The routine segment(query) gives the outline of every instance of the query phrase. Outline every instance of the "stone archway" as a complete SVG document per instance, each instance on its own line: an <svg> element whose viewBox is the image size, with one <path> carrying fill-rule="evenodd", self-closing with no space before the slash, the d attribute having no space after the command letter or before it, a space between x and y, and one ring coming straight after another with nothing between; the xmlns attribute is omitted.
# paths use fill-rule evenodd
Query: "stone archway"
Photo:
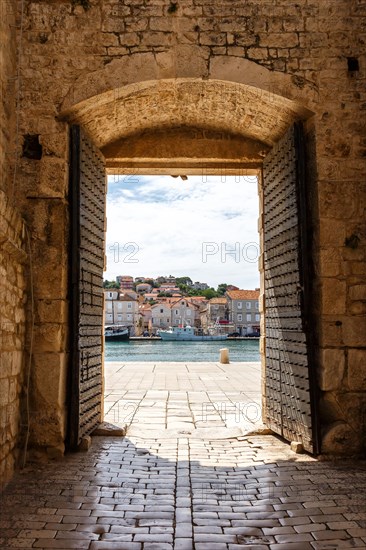
<svg viewBox="0 0 366 550"><path fill-rule="evenodd" d="M28 315L28 330L33 327L35 345L29 365L31 384L25 386L22 368L27 359L27 343L14 336L14 347L9 350L4 405L7 440L2 446L5 468L12 468L19 437L20 394L31 389L32 401L26 424L32 446L55 456L64 452L69 326L68 308L69 214L68 162L69 132L67 121L77 120L85 107L85 124L93 125L93 106L108 101L111 109L114 99L134 88L137 94L151 83L191 80L201 83L216 82L245 86L260 100L265 94L290 101L289 107L306 120L305 127L312 162L310 175L316 272L314 276L318 374L318 382L321 392L322 452L348 455L364 451L366 396L365 369L365 142L363 118L364 49L362 39L363 3L340 0L335 8L330 2L315 1L290 8L282 1L271 11L266 2L253 1L248 6L234 5L179 4L173 12L162 2L140 4L102 1L74 2L57 0L50 2L31 1L21 5L5 1L1 20L4 94L1 106L1 207L4 235L11 245L23 242L22 221L28 226L34 271L34 324L16 285L26 286L20 275L12 287L18 298L19 314L14 318L13 296L4 306L6 325L16 335ZM198 156L215 171L214 158L237 170L241 161L252 161L251 169L258 170L258 155L272 140L249 142L250 137L232 133L225 141L219 129L192 127L169 128L164 123L160 130L161 144L156 146L157 128L131 130L128 139L122 134L102 146L112 168L162 171L164 164L172 174L179 149L193 171L188 152L193 138ZM144 142L155 155L143 163ZM315 115L300 114L304 107ZM169 152L172 139L178 145ZM5 277L1 292L7 292Z"/></svg>
<svg viewBox="0 0 366 550"><path fill-rule="evenodd" d="M310 119L313 112L301 103L274 93L271 87L283 84L289 96L299 90L285 75L267 75L268 71L261 69L252 71L263 87L259 89L252 84L209 78L168 78L130 83L112 90L102 91L106 75L94 76L90 86L100 90L100 94L91 97L86 81L77 83L64 102L64 109L60 117L69 122L82 126L94 145L101 150L105 157L107 170L111 173L127 172L151 173L151 169L157 173L194 173L202 171L202 165L208 173L224 169L234 174L243 169L250 173L260 173L264 156L296 121ZM226 79L231 69L225 64L212 69ZM81 89L87 90L84 100L70 104L81 93ZM260 235L263 242L263 214ZM262 301L264 305L264 287L262 283ZM308 102L312 103L314 99L311 92ZM152 66L146 76L151 78ZM156 63L156 72L162 68ZM239 67L234 63L233 71ZM107 66L105 73L110 72Z"/></svg>
<svg viewBox="0 0 366 550"><path fill-rule="evenodd" d="M80 76L69 89L60 106L60 115L70 116L77 111L97 101L101 103L112 101L122 95L128 95L133 89L137 90L144 87L146 83L168 80L193 80L208 82L216 80L234 85L239 84L252 87L258 97L262 96L262 92L266 92L271 96L290 100L300 107L315 111L319 101L317 83L298 78L286 73L267 69L259 64L244 58L238 57L216 56L211 58L205 50L199 46L182 45L171 48L169 51L160 53L139 53L113 60L102 69Z"/></svg>
<svg viewBox="0 0 366 550"><path fill-rule="evenodd" d="M157 81L148 81L107 92L76 105L67 113L67 119L83 126L95 144L106 155L107 169L120 168L126 163L143 169L147 162L152 168L160 165L160 169L167 169L174 165L174 159L179 159L180 167L197 168L199 162L206 162L206 167L223 162L229 167L259 168L263 158L270 148L296 120L308 118L311 114L309 110L292 101L265 90L258 90L252 86L219 80L181 79L166 79ZM153 138L154 133L159 136L159 141ZM169 141L170 145L164 145L164 141ZM197 149L191 146L197 142ZM200 140L199 133L204 133Z"/></svg>

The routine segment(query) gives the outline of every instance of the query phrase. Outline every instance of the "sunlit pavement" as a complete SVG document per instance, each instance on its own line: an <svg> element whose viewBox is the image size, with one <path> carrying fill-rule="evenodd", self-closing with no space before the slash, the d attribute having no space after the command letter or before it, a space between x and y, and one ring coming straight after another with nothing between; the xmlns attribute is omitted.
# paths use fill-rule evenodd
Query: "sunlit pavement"
<svg viewBox="0 0 366 550"><path fill-rule="evenodd" d="M236 418L222 412L218 404L254 403L259 403L259 366L255 364L236 364L225 366L218 364L196 363L187 365L159 364L131 364L106 366L106 409L116 417L108 420L130 425L127 437L94 437L89 452L69 454L61 461L30 467L15 477L2 498L0 544L1 550L18 548L112 550L233 550L237 548L256 550L299 550L366 549L366 461L321 462L307 455L294 454L288 445L273 435L244 435L246 423L238 412ZM119 414L117 403L130 404L130 416L127 420ZM205 403L212 407L207 413Z"/></svg>
<svg viewBox="0 0 366 550"><path fill-rule="evenodd" d="M261 424L260 363L232 363L227 365L206 362L188 363L118 363L105 363L106 388L105 393L105 420L121 426L128 425L128 435L149 435L153 432L162 437L179 434L196 437L242 435L262 425Z"/></svg>

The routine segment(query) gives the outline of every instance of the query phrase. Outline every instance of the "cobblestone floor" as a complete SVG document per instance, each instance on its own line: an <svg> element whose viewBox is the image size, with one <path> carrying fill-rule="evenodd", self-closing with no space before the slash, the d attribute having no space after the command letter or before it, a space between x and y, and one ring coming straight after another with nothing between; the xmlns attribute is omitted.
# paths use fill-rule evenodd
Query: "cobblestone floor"
<svg viewBox="0 0 366 550"><path fill-rule="evenodd" d="M299 550L366 549L366 461L321 462L307 455L298 455L291 452L288 445L274 436L246 435L232 436L231 426L196 434L200 428L187 430L194 433L182 434L161 426L160 433L138 435L131 433L125 438L95 437L88 453L68 454L63 461L29 467L17 475L2 496L0 520L0 550L19 548L111 550L231 550L242 547L254 550Z"/></svg>

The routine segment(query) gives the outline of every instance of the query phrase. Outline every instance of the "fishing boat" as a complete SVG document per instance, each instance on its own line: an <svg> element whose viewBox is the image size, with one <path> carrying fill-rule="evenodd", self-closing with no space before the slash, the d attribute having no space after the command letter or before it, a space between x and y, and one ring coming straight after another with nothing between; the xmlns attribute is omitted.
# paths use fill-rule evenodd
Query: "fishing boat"
<svg viewBox="0 0 366 550"><path fill-rule="evenodd" d="M119 341L128 340L129 338L129 330L127 327L118 325L108 325L110 326L105 326L104 335L106 341Z"/></svg>
<svg viewBox="0 0 366 550"><path fill-rule="evenodd" d="M209 330L208 334L199 333L199 331L193 327L189 325L178 325L180 326L170 327L166 330L159 329L159 335L163 341L221 341L227 339L227 334L215 334L213 330Z"/></svg>

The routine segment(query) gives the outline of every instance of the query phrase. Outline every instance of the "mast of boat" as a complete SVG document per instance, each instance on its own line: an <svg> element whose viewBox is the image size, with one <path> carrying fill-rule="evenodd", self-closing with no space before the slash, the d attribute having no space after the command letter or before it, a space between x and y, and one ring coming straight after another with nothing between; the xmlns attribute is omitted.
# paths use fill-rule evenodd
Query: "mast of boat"
<svg viewBox="0 0 366 550"><path fill-rule="evenodd" d="M220 321L219 323L220 317L218 316L215 321L214 325L211 326L211 332L214 334L220 334L221 328Z"/></svg>

